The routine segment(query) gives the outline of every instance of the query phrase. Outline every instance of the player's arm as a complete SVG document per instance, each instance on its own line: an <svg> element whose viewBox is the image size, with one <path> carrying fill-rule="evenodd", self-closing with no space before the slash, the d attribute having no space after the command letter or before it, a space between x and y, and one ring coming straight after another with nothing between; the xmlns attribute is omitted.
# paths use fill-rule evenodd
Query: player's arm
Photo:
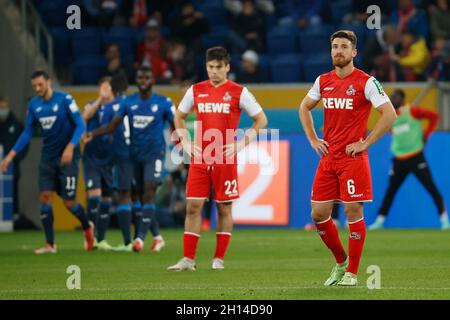
<svg viewBox="0 0 450 320"><path fill-rule="evenodd" d="M174 116L173 123L174 121L175 132L180 142L183 149L190 157L199 155L201 152L201 148L195 145L192 140L186 127L186 119L189 114L194 106L194 100L193 87L191 86L186 92L177 109Z"/></svg>
<svg viewBox="0 0 450 320"><path fill-rule="evenodd" d="M101 98L98 98L98 99L91 103L89 103L83 108L83 112L82 114L83 118L86 122L90 120L95 114L98 109L101 105Z"/></svg>
<svg viewBox="0 0 450 320"><path fill-rule="evenodd" d="M413 117L419 120L428 120L428 125L425 131L424 132L424 138L425 142L427 141L431 134L435 129L438 123L439 118L439 114L436 112L415 106L410 109Z"/></svg>
<svg viewBox="0 0 450 320"><path fill-rule="evenodd" d="M376 79L372 77L367 82L365 92L366 98L372 102L372 104L381 115L372 131L364 141L361 137L360 141L347 145L346 150L346 154L353 157L357 154L366 150L383 136L387 132L391 129L393 123L397 117L395 110L391 102Z"/></svg>
<svg viewBox="0 0 450 320"><path fill-rule="evenodd" d="M299 108L299 117L305 133L312 147L320 157L323 155L328 153L328 149L329 143L319 138L315 130L312 116L311 112L317 105L321 98L320 91L320 77L318 77L315 82L313 86L309 91L302 101Z"/></svg>
<svg viewBox="0 0 450 320"><path fill-rule="evenodd" d="M25 124L25 128L21 134L13 147L0 164L0 169L3 173L7 172L8 167L13 160L29 143L32 137L35 126L35 119L34 114L29 107L28 111Z"/></svg>
<svg viewBox="0 0 450 320"><path fill-rule="evenodd" d="M71 96L67 96L65 101L68 105L69 113L75 125L75 129L73 133L72 137L70 141L67 145L61 157L61 165L67 165L71 163L73 158L73 152L75 148L79 143L83 135L86 131L86 124L75 101Z"/></svg>
<svg viewBox="0 0 450 320"><path fill-rule="evenodd" d="M119 109L113 118L110 122L92 131L86 133L84 137L83 136L83 141L84 143L88 143L93 139L98 136L102 136L101 135L113 133L119 126L122 122L124 117L126 114L126 107L123 103L123 101L120 105Z"/></svg>
<svg viewBox="0 0 450 320"><path fill-rule="evenodd" d="M257 136L260 130L266 127L268 122L267 118L262 108L256 100L254 96L249 92L247 88L243 88L240 98L240 108L246 111L248 115L252 118L253 122L253 126L246 131L244 137L240 140L224 146L225 156L228 157L233 156L243 149L254 140Z"/></svg>

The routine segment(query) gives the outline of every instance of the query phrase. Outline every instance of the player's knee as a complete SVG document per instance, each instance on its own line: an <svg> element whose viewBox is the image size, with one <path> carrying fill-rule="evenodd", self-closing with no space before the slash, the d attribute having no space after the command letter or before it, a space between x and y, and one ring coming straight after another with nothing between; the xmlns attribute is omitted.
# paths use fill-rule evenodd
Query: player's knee
<svg viewBox="0 0 450 320"><path fill-rule="evenodd" d="M130 195L131 194L127 191L120 191L119 194L119 202L122 203L129 203L131 198Z"/></svg>
<svg viewBox="0 0 450 320"><path fill-rule="evenodd" d="M51 193L41 193L40 196L40 204L43 205L52 205L53 201L53 197Z"/></svg>
<svg viewBox="0 0 450 320"><path fill-rule="evenodd" d="M326 220L330 217L330 214L331 213L318 210L314 210L314 208L311 212L311 216L312 220L316 223L325 221Z"/></svg>
<svg viewBox="0 0 450 320"><path fill-rule="evenodd" d="M200 215L201 213L202 206L200 204L196 203L188 203L186 209L186 214L189 215Z"/></svg>
<svg viewBox="0 0 450 320"><path fill-rule="evenodd" d="M344 211L347 217L347 220L351 222L362 218L362 206L358 204L349 204L344 207Z"/></svg>
<svg viewBox="0 0 450 320"><path fill-rule="evenodd" d="M76 200L64 200L64 204L66 208L70 210L75 207L76 203L77 203Z"/></svg>

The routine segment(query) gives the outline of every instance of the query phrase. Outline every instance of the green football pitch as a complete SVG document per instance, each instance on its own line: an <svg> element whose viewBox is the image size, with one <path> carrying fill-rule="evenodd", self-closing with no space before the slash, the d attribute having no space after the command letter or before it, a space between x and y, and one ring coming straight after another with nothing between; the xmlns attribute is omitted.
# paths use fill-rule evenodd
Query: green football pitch
<svg viewBox="0 0 450 320"><path fill-rule="evenodd" d="M0 234L0 299L201 299L223 300L228 299L285 299L289 300L300 299L450 299L450 233L437 230L385 230L367 233L365 250L358 275L359 286L355 288L323 287L322 284L333 267L334 261L316 233L299 230L236 230L233 235L223 271L211 271L211 261L215 245L215 232L203 233L198 246L197 271L176 273L166 271L167 266L175 263L182 256L182 230L163 230L167 245L159 254L153 254L148 251L150 238L143 253L87 252L83 250L82 232L58 232L56 236L59 252L53 255L35 256L31 250L43 244L43 233L38 231ZM81 290L69 290L66 285L68 278L67 268L72 265L79 266ZM380 267L381 289L368 289L367 280L373 275L366 271L371 264ZM121 237L117 230L111 230L107 236L111 244L119 244ZM341 231L341 238L346 240L347 232Z"/></svg>

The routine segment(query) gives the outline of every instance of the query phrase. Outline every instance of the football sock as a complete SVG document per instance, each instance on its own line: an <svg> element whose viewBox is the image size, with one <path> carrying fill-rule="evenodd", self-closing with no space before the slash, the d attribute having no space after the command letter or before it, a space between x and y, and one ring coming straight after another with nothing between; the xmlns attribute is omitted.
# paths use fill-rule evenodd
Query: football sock
<svg viewBox="0 0 450 320"><path fill-rule="evenodd" d="M162 238L160 235L160 226L157 218L156 217L156 211L154 211L153 218L151 221L150 226L150 231L154 239L157 239L159 236L162 240Z"/></svg>
<svg viewBox="0 0 450 320"><path fill-rule="evenodd" d="M145 241L148 230L150 226L151 222L154 218L155 205L153 204L144 204L142 211L142 218L140 222L139 227L138 233L136 238L143 240L141 241Z"/></svg>
<svg viewBox="0 0 450 320"><path fill-rule="evenodd" d="M131 205L129 204L120 204L117 208L117 215L119 226L122 232L122 234L124 241L124 245L127 245L131 243Z"/></svg>
<svg viewBox="0 0 450 320"><path fill-rule="evenodd" d="M349 256L349 264L346 272L350 272L356 275L358 271L359 264L363 249L366 232L366 228L364 218L359 220L351 223L349 223L349 233L350 231L348 248Z"/></svg>
<svg viewBox="0 0 450 320"><path fill-rule="evenodd" d="M87 209L88 217L89 221L95 222L96 221L96 217L98 213L99 208L100 198L99 196L91 196L93 197L88 197L87 204Z"/></svg>
<svg viewBox="0 0 450 320"><path fill-rule="evenodd" d="M109 201L101 201L99 207L99 211L96 218L96 224L95 222L97 233L97 241L100 242L104 240L106 231L109 225L110 215L111 202Z"/></svg>
<svg viewBox="0 0 450 320"><path fill-rule="evenodd" d="M75 217L81 222L83 231L84 230L86 230L91 227L90 226L88 218L83 207L78 203L71 209L70 210Z"/></svg>
<svg viewBox="0 0 450 320"><path fill-rule="evenodd" d="M323 222L315 223L317 231L325 245L331 250L335 258L337 263L340 264L344 263L347 257L347 255L339 237L338 230L331 217Z"/></svg>
<svg viewBox="0 0 450 320"><path fill-rule="evenodd" d="M54 235L53 222L54 222L52 206L50 205L41 205L41 216L40 216L44 229L46 240L46 242L52 245L54 244Z"/></svg>
<svg viewBox="0 0 450 320"><path fill-rule="evenodd" d="M231 237L231 233L223 232L217 232L216 235L216 248L214 256L214 258L218 258L223 260L227 250Z"/></svg>
<svg viewBox="0 0 450 320"><path fill-rule="evenodd" d="M184 240L183 244L184 250L184 257L194 260L195 258L198 241L200 237L200 235L194 233L186 232L184 234Z"/></svg>
<svg viewBox="0 0 450 320"><path fill-rule="evenodd" d="M134 226L134 239L136 239L138 237L139 227L142 217L142 205L140 201L135 201L133 202L132 213L132 218Z"/></svg>

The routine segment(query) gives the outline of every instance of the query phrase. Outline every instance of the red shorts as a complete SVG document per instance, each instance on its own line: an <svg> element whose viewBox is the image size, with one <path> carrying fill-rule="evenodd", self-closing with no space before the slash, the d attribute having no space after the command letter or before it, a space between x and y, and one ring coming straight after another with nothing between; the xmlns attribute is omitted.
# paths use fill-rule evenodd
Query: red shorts
<svg viewBox="0 0 450 320"><path fill-rule="evenodd" d="M367 155L354 158L347 158L338 160L326 159L321 160L317 169L313 185L311 199L312 202L319 202L338 201L346 203L359 202L371 202L373 197L372 194L372 185L369 161Z"/></svg>
<svg viewBox="0 0 450 320"><path fill-rule="evenodd" d="M195 164L191 164L188 174L186 190L186 199L210 199L211 187L214 189L214 200L218 202L227 202L239 198L237 164L229 165L217 165Z"/></svg>

